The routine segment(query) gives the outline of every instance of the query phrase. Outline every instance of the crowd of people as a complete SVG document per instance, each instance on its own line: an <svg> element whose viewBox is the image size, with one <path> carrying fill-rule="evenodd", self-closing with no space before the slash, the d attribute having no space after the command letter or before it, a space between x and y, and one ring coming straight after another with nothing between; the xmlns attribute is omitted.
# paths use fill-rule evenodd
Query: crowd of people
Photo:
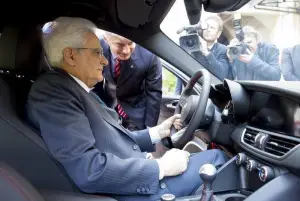
<svg viewBox="0 0 300 201"><path fill-rule="evenodd" d="M222 44L222 40L219 40L223 30L223 20L218 16L211 16L199 23L205 23L207 27L201 31L197 32L199 36L200 46L200 51L192 52L191 54L194 58L217 77L221 80L227 79L234 80L274 81L278 81L282 80L289 81L300 81L300 60L297 56L297 53L300 53L300 45L296 45L293 47L283 49L280 60L280 51L275 45L264 41L260 33L253 26L244 26L242 30L244 34L243 42L234 37L228 45ZM247 48L237 57L232 56L229 51L231 47L241 45L241 43L245 44ZM180 94L182 90L182 82L178 77L177 79L175 93ZM192 28L202 27L198 25L184 27L187 31Z"/></svg>

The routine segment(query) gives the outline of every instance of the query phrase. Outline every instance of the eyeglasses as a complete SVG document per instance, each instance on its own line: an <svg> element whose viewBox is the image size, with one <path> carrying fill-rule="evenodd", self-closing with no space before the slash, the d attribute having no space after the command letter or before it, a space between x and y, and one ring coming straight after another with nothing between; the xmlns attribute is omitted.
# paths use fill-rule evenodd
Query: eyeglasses
<svg viewBox="0 0 300 201"><path fill-rule="evenodd" d="M90 50L95 54L97 54L100 58L100 56L104 57L103 50L102 48L75 48L73 49L84 50Z"/></svg>

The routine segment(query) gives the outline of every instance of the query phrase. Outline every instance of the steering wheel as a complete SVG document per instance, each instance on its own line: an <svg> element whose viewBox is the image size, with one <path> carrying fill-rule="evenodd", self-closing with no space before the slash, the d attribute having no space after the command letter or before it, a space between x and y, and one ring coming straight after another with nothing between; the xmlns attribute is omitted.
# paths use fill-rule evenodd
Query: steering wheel
<svg viewBox="0 0 300 201"><path fill-rule="evenodd" d="M197 71L189 81L184 89L183 93L181 95L178 103L175 109L174 114L181 114L181 122L187 125L186 127L177 132L173 125L171 129L171 133L170 137L164 139L163 144L169 148L173 148L173 147L181 149L184 147L187 142L191 140L195 131L199 126L201 122L205 115L205 112L210 92L211 83L210 76L209 72L205 69L200 69L202 70ZM201 83L202 87L200 97L198 96L192 95L193 89L194 86L199 79Z"/></svg>

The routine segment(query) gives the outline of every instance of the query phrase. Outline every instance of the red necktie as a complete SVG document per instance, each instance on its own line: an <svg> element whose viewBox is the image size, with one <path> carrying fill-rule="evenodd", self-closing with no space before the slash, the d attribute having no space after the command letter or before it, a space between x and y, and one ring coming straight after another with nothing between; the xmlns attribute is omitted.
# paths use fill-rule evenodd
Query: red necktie
<svg viewBox="0 0 300 201"><path fill-rule="evenodd" d="M115 77L117 81L120 74L121 66L120 60L116 59L115 68ZM119 115L124 118L127 118L128 116L123 109L122 106L118 103L116 108Z"/></svg>

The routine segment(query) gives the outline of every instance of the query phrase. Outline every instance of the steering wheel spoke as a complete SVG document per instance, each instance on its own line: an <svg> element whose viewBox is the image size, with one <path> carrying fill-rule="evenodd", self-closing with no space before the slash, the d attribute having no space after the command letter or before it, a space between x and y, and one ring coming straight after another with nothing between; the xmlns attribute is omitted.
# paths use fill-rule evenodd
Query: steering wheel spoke
<svg viewBox="0 0 300 201"><path fill-rule="evenodd" d="M184 133L187 127L185 127L175 133L173 135L172 133L171 139L173 144L177 142L181 137Z"/></svg>
<svg viewBox="0 0 300 201"><path fill-rule="evenodd" d="M178 104L179 104L181 108L183 108L187 101L186 98L183 98L179 100Z"/></svg>

